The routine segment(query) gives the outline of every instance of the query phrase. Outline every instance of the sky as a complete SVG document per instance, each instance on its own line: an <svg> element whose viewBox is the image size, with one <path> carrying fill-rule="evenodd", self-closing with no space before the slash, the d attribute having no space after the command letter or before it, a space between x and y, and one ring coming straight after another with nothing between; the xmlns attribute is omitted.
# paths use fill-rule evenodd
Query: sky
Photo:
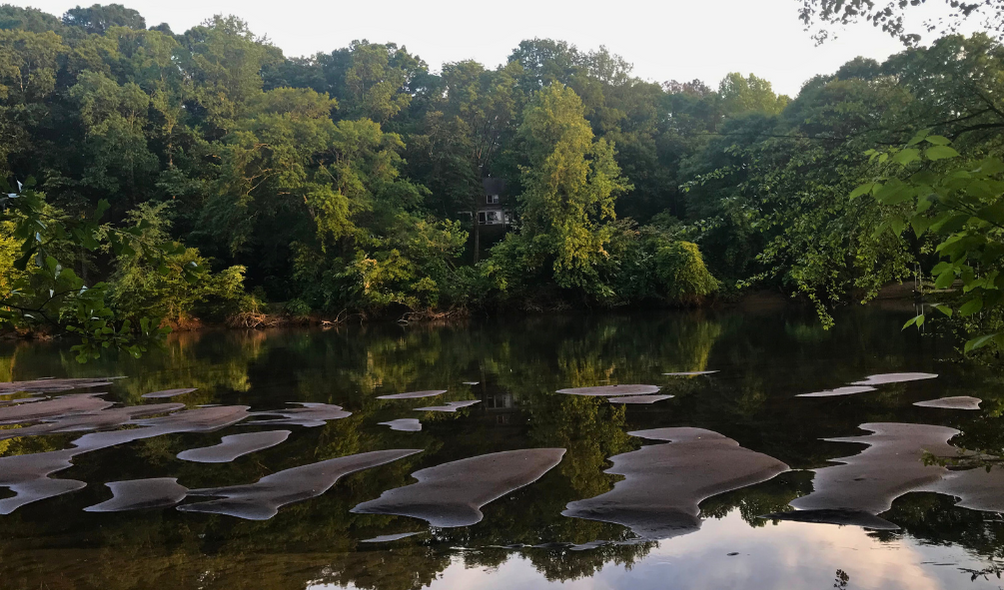
<svg viewBox="0 0 1004 590"><path fill-rule="evenodd" d="M658 547L631 565L609 561L592 575L564 581L547 580L527 556L514 552L498 567L469 567L458 557L430 583L429 590L447 590L459 588L485 590L616 590L620 589L645 590L685 589L692 590L748 589L767 590L822 590L834 587L835 572L840 568L850 574L849 587L858 590L988 590L1000 588L999 579L971 578L964 568L980 570L988 564L959 545L935 545L913 538L907 534L881 541L872 533L856 526L767 521L762 528L752 528L742 520L737 508L723 518L703 520L701 531L658 542ZM340 586L317 584L307 590L339 590Z"/></svg>
<svg viewBox="0 0 1004 590"><path fill-rule="evenodd" d="M772 82L775 91L793 96L813 75L833 73L844 63L859 55L880 60L903 49L897 41L867 24L844 29L837 38L817 48L797 16L801 0L618 0L614 2L591 0L506 0L502 2L473 2L469 0L386 0L363 2L324 2L313 0L115 0L142 13L150 27L166 21L177 34L216 14L234 14L246 20L257 35L265 35L289 57L330 51L358 39L403 45L426 61L434 72L444 63L473 59L491 67L502 63L521 40L538 37L565 40L586 51L603 45L635 66L634 75L657 82L700 78L713 87L729 72L753 73ZM17 5L34 7L58 16L80 3L70 0L34 0L28 3L13 1ZM941 9L940 3L930 3L920 9L929 17Z"/></svg>

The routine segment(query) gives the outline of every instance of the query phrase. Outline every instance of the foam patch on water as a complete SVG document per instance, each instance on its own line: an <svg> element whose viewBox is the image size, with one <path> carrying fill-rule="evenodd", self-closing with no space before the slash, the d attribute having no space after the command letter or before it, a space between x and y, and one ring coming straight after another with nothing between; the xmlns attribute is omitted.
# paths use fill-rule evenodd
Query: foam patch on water
<svg viewBox="0 0 1004 590"><path fill-rule="evenodd" d="M174 433L193 432L211 432L234 424L247 417L247 406L223 406L189 410L155 418L133 421L128 424L142 427L127 429L88 433L72 442L73 448L35 454L0 457L0 487L8 487L16 496L0 499L0 514L9 514L21 506L81 489L87 485L81 481L49 478L49 476L72 466L72 460L75 456L136 441Z"/></svg>
<svg viewBox="0 0 1004 590"><path fill-rule="evenodd" d="M361 540L360 543L378 543L391 542L416 535L421 534L421 530L417 532L412 532L382 535L369 539Z"/></svg>
<svg viewBox="0 0 1004 590"><path fill-rule="evenodd" d="M875 387L864 385L857 385L855 386L849 386L839 387L834 389L808 393L799 394L795 397L813 398L822 397L835 397L852 395L869 392L878 391Z"/></svg>
<svg viewBox="0 0 1004 590"><path fill-rule="evenodd" d="M448 390L425 390L423 391L418 391L393 394L377 396L376 399L387 400L414 399L432 397L438 396L446 393Z"/></svg>
<svg viewBox="0 0 1004 590"><path fill-rule="evenodd" d="M182 501L186 496L188 489L178 484L176 478L152 478L111 482L104 484L111 489L113 497L106 501L83 509L88 512L115 512L170 507Z"/></svg>
<svg viewBox="0 0 1004 590"><path fill-rule="evenodd" d="M480 400L466 400L462 401L454 401L446 402L445 405L414 408L415 411L427 411L448 412L452 413L457 411L458 409L468 407L480 403Z"/></svg>
<svg viewBox="0 0 1004 590"><path fill-rule="evenodd" d="M844 509L814 509L810 510L800 510L789 512L773 513L760 516L759 518L800 522L830 524L835 524L845 526L856 526L873 530L900 530L899 526L868 512Z"/></svg>
<svg viewBox="0 0 1004 590"><path fill-rule="evenodd" d="M823 439L832 442L844 442L868 445L866 449L855 455L831 460L841 464L814 470L813 492L792 501L791 506L808 514L773 514L771 518L797 519L838 524L860 524L869 528L892 528L874 520L870 525L865 515L877 515L889 510L895 498L912 491L930 489L948 474L947 467L935 464L927 465L924 461L925 452L942 457L958 456L960 451L947 442L960 432L949 427L919 424L885 423L866 423L858 427L871 433L861 436Z"/></svg>
<svg viewBox="0 0 1004 590"><path fill-rule="evenodd" d="M982 399L970 396L950 396L936 399L917 402L912 405L927 408L932 408L956 410L979 410Z"/></svg>
<svg viewBox="0 0 1004 590"><path fill-rule="evenodd" d="M397 419L385 422L377 423L381 425L389 426L391 430L407 432L417 432L422 430L422 423L417 419L408 418L404 419Z"/></svg>
<svg viewBox="0 0 1004 590"><path fill-rule="evenodd" d="M1004 512L1004 469L999 465L993 465L989 471L982 466L962 471L949 471L942 480L926 487L919 491L929 491L958 497L957 505L969 509L988 512Z"/></svg>
<svg viewBox="0 0 1004 590"><path fill-rule="evenodd" d="M213 446L186 450L178 454L177 458L181 460L200 463L229 463L242 456L279 445L286 440L292 432L288 430L273 430L260 432L237 434L222 437L221 443Z"/></svg>
<svg viewBox="0 0 1004 590"><path fill-rule="evenodd" d="M672 399L674 395L635 395L637 396L617 397L608 398L608 401L612 403L627 404L652 404L661 401Z"/></svg>
<svg viewBox="0 0 1004 590"><path fill-rule="evenodd" d="M37 421L69 415L100 411L112 407L114 403L100 398L101 393L87 394L69 395L31 403L0 407L0 424L14 424Z"/></svg>
<svg viewBox="0 0 1004 590"><path fill-rule="evenodd" d="M9 514L24 505L43 499L61 495L85 488L86 482L68 479L49 479L49 475L68 468L72 466L71 459L74 455L74 449L33 454L0 457L0 486L7 487L16 496L0 499L0 515Z"/></svg>
<svg viewBox="0 0 1004 590"><path fill-rule="evenodd" d="M147 399L156 399L169 398L187 394L198 390L196 388L183 388L179 389L171 389L147 393L140 396Z"/></svg>
<svg viewBox="0 0 1004 590"><path fill-rule="evenodd" d="M239 423L252 415L248 411L250 406L235 405L233 406L214 406L191 409L161 417L137 421L138 424L159 428L166 434L170 433L193 432L212 432Z"/></svg>
<svg viewBox="0 0 1004 590"><path fill-rule="evenodd" d="M699 503L709 497L765 481L790 469L786 464L770 456L741 447L738 442L713 431L697 428L682 427L655 429L631 432L633 436L669 442L665 444L648 445L638 450L610 457L614 466L604 472L624 476L611 491L592 498L569 503L562 515L618 524L631 528L634 533L646 539L664 539L689 533L700 529Z"/></svg>
<svg viewBox="0 0 1004 590"><path fill-rule="evenodd" d="M105 409L101 411L55 417L38 424L15 429L8 429L0 430L0 440L23 437L83 432L112 428L128 424L136 418L177 411L184 408L184 404L164 403L121 407Z"/></svg>
<svg viewBox="0 0 1004 590"><path fill-rule="evenodd" d="M41 401L47 399L46 397L42 396L31 395L31 396L15 398L6 400L0 400L0 406L4 406L13 405L36 402ZM6 394L9 395L18 395L16 394Z"/></svg>
<svg viewBox="0 0 1004 590"><path fill-rule="evenodd" d="M474 525L483 518L480 508L494 500L536 481L561 461L566 449L558 448L539 448L498 452L459 460L420 470L412 474L418 483L386 491L378 498L355 506L351 511L355 513L386 514L407 516L422 519L437 527L456 527Z"/></svg>
<svg viewBox="0 0 1004 590"><path fill-rule="evenodd" d="M284 470L264 477L252 484L190 490L188 495L216 497L220 499L178 506L179 511L221 514L252 520L266 520L276 516L280 507L320 496L333 486L338 479L347 474L385 464L421 452L421 449L395 449L362 453L328 460Z"/></svg>
<svg viewBox="0 0 1004 590"><path fill-rule="evenodd" d="M351 412L345 411L341 406L323 403L303 402L288 402L302 407L270 411L254 412L253 416L279 416L279 418L267 420L260 420L248 423L248 425L274 425L312 427L320 427L325 425L327 421L341 419L351 416Z"/></svg>
<svg viewBox="0 0 1004 590"><path fill-rule="evenodd" d="M624 384L622 385L612 385L574 388L560 389L557 393L573 395L611 397L635 395L649 395L659 393L660 387L655 385L637 384Z"/></svg>
<svg viewBox="0 0 1004 590"><path fill-rule="evenodd" d="M686 377L701 376L715 374L721 371L718 370L709 370L705 371L701 371L679 372L673 372L663 373L664 376L671 376Z"/></svg>
<svg viewBox="0 0 1004 590"><path fill-rule="evenodd" d="M51 393L68 391L76 389L88 389L112 385L113 381L124 377L104 377L100 378L78 378L60 379L48 378L24 381L6 382L0 383L0 395L7 395L20 392L31 393Z"/></svg>
<svg viewBox="0 0 1004 590"><path fill-rule="evenodd" d="M938 378L937 374L914 372L905 372L903 373L888 373L872 375L861 381L852 382L850 385L859 385L868 386L888 384L908 382Z"/></svg>

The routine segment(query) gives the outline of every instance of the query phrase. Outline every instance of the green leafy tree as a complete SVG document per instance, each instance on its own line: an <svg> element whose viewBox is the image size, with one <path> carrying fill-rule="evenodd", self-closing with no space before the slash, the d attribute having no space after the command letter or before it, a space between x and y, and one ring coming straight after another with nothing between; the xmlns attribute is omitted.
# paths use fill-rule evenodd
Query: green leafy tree
<svg viewBox="0 0 1004 590"><path fill-rule="evenodd" d="M57 34L50 31L38 33L15 29L0 31L0 173L11 174L13 158L22 157L32 148L32 132L46 116L45 100L55 92L58 61L68 48Z"/></svg>
<svg viewBox="0 0 1004 590"><path fill-rule="evenodd" d="M108 285L103 282L89 284L72 270L75 251L108 249L122 260L144 257L159 269L170 271L168 257L182 250L177 244L152 242L143 236L144 223L124 229L99 224L100 217L109 205L102 202L93 216L88 218L69 216L47 205L42 196L29 187L15 192L5 192L0 198L0 223L13 227L12 237L20 242L17 259L12 262L13 272L5 277L4 288L0 295L0 323L25 331L66 332L79 335L81 342L73 347L80 362L99 357L103 349L116 348L138 356L167 332L160 328L161 317L142 316L135 325L132 320L118 318L109 304ZM187 264L179 269L188 279L197 267L193 264Z"/></svg>
<svg viewBox="0 0 1004 590"><path fill-rule="evenodd" d="M67 26L83 28L89 34L101 34L111 27L117 26L135 29L146 29L145 19L135 10L127 8L119 4L111 4L105 5L95 4L90 7L84 8L78 6L67 11L63 16L63 23Z"/></svg>
<svg viewBox="0 0 1004 590"><path fill-rule="evenodd" d="M135 82L121 85L104 75L88 71L81 74L76 85L69 89L69 96L79 104L79 114L86 132L85 157L88 163L79 184L103 194L115 195L114 202L124 201L130 206L137 204L145 189L149 189L160 166L157 156L149 149L146 129L149 125L150 97Z"/></svg>
<svg viewBox="0 0 1004 590"><path fill-rule="evenodd" d="M898 237L911 230L916 238L931 238L935 258L941 260L932 267L936 289L953 290L947 303L933 304L935 308L949 316L955 314L962 319L964 330L971 336L963 347L966 353L991 345L999 351L1004 350L1004 219L1004 161L995 156L976 160L963 158L946 137L925 130L919 133L902 148L879 152L871 149L868 156L883 167L884 173L851 192L852 200L868 194L890 212L882 227ZM904 327L924 325L927 314L920 314L909 321Z"/></svg>
<svg viewBox="0 0 1004 590"><path fill-rule="evenodd" d="M788 96L775 94L769 81L758 77L752 74L744 78L741 74L733 72L727 75L721 82L719 88L719 94L725 115L733 117L749 113L761 113L767 115L775 115L781 113L790 100Z"/></svg>
<svg viewBox="0 0 1004 590"><path fill-rule="evenodd" d="M500 265L513 263L503 258L518 254L517 264L533 274L546 269L556 285L564 289L578 289L592 296L604 298L613 294L610 286L602 280L600 270L609 258L606 248L612 232L609 222L613 220L616 196L628 188L615 161L613 146L604 140L596 140L584 116L582 103L573 90L561 84L554 84L539 91L526 109L519 131L528 163L522 169L520 204L520 232L506 237L508 244L493 255L493 261Z"/></svg>
<svg viewBox="0 0 1004 590"><path fill-rule="evenodd" d="M424 133L413 137L409 150L417 156L411 159L409 170L429 188L444 214L457 217L463 212L470 216L473 241L473 261L477 262L481 251L480 228L476 211L484 204L482 179L489 176L505 144L511 139L522 95L518 87L519 65L511 63L492 72L472 60L444 65L440 81L443 91L440 98L432 101L424 121Z"/></svg>
<svg viewBox="0 0 1004 590"><path fill-rule="evenodd" d="M108 279L110 305L119 320L137 324L145 318L160 318L161 323L183 324L197 314L206 319L224 319L230 315L255 308L257 304L244 293L244 267L234 266L224 269L219 273L211 273L207 261L201 257L197 249L178 246L161 258L140 257L123 252L115 257L115 270ZM125 228L137 230L140 239L148 243L159 244L170 243L170 223L166 216L170 203L164 203L154 206L144 202L126 215Z"/></svg>

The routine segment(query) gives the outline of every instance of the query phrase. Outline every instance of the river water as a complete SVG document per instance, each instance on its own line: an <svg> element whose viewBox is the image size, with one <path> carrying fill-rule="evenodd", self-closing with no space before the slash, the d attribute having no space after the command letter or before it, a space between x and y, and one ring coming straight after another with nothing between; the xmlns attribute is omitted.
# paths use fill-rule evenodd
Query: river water
<svg viewBox="0 0 1004 590"><path fill-rule="evenodd" d="M500 588L751 589L997 589L1004 559L1004 482L991 458L1004 447L1004 377L992 369L961 364L950 342L900 329L910 312L867 308L841 313L829 332L805 311L785 309L549 316L453 324L177 334L140 359L111 357L80 366L63 343L0 343L0 381L123 377L70 390L28 384L0 390L0 511L0 586L6 589L237 588L493 589ZM913 403L955 396L979 397L979 410L920 407ZM627 404L638 392L623 385L649 385L667 398ZM601 395L574 395L557 390L618 385ZM171 397L143 398L146 393L195 388ZM379 396L428 391L426 396L379 400ZM138 414L133 405L167 404ZM795 396L836 390L847 395ZM975 459L956 448L984 453Z"/></svg>

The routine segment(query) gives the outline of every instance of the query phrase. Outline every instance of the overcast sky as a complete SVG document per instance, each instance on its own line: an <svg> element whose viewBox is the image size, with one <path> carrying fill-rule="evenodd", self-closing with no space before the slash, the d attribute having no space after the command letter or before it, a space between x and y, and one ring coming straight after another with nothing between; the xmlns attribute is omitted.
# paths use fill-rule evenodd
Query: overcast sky
<svg viewBox="0 0 1004 590"><path fill-rule="evenodd" d="M150 27L166 21L177 34L215 14L234 14L246 20L255 33L267 36L289 56L328 52L357 39L402 44L438 71L442 63L473 58L491 67L502 62L520 40L537 37L561 39L588 50L603 45L635 65L634 75L656 81L702 79L713 87L728 72L754 73L771 81L778 92L794 95L812 75L832 73L843 63L859 55L881 59L902 49L898 42L868 25L853 27L819 48L815 46L798 19L799 0L621 0L609 1L507 0L496 2L461 0L372 0L341 3L306 0L116 0L142 13ZM71 0L35 0L27 4L58 16L79 3ZM927 13L941 9L936 3L928 3Z"/></svg>

